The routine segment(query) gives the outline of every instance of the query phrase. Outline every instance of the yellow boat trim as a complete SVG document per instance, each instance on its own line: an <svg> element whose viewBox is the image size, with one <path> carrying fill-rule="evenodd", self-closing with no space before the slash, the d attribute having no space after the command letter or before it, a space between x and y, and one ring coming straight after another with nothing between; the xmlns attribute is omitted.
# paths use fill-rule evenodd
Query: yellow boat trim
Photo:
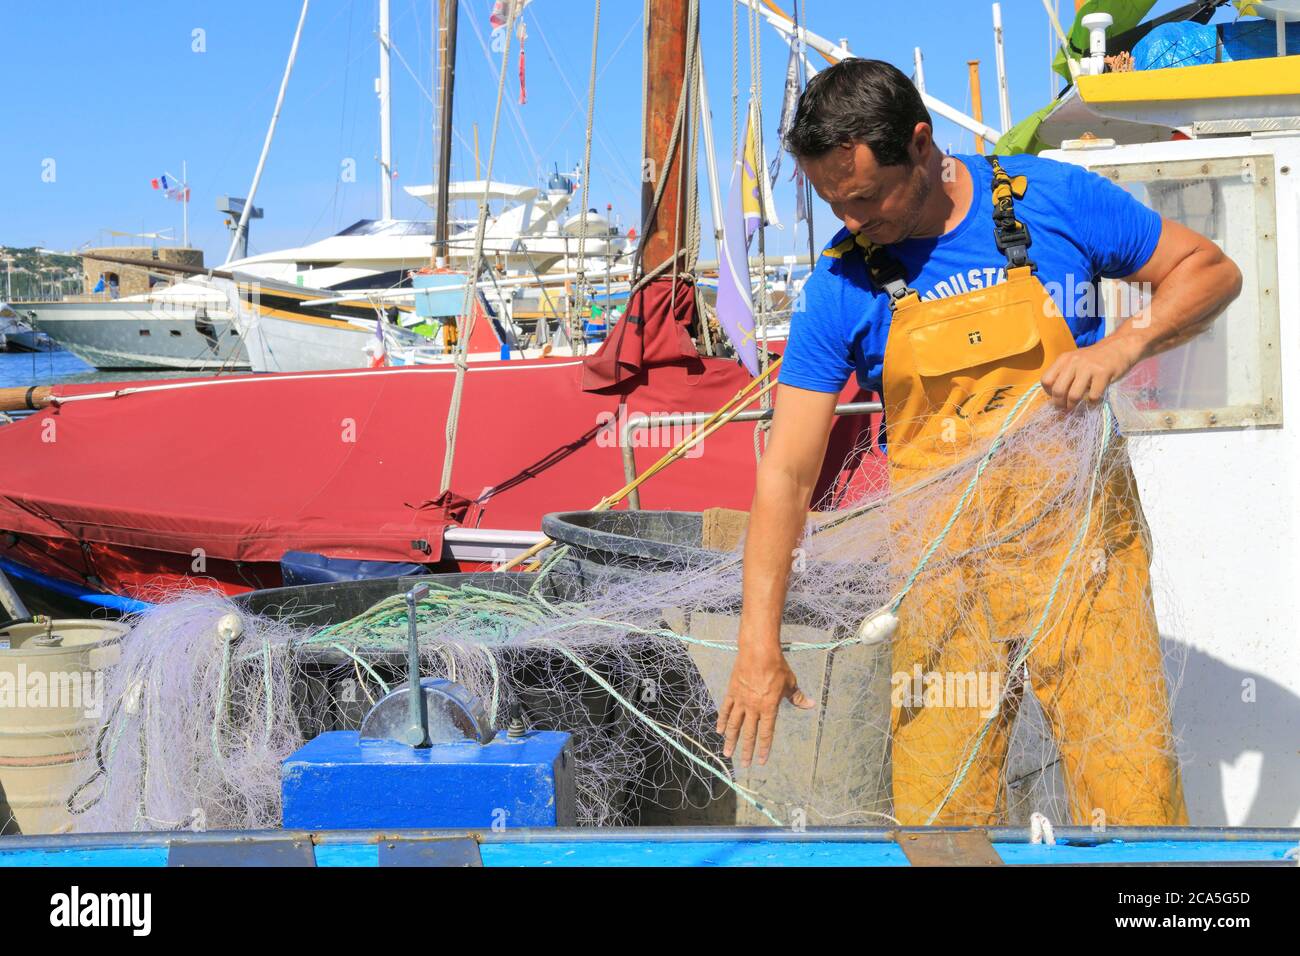
<svg viewBox="0 0 1300 956"><path fill-rule="evenodd" d="M324 317L315 317L259 305L258 309L261 314L300 323L335 328L347 328L365 332L364 328L344 320L340 320Z"/></svg>
<svg viewBox="0 0 1300 956"><path fill-rule="evenodd" d="M295 299L304 302L315 301L323 297L319 292L310 294L303 291L276 288L266 290L266 295ZM355 300L349 300L332 303L339 308L348 307L366 310L373 309L373 304L367 301ZM409 312L413 309L409 306L397 304L398 311ZM241 291L247 288L252 288L240 285Z"/></svg>
<svg viewBox="0 0 1300 956"><path fill-rule="evenodd" d="M1127 103L1264 97L1269 96L1300 96L1300 55L1140 71L1102 74L1098 76L1079 76L1077 80L1079 95L1090 106Z"/></svg>

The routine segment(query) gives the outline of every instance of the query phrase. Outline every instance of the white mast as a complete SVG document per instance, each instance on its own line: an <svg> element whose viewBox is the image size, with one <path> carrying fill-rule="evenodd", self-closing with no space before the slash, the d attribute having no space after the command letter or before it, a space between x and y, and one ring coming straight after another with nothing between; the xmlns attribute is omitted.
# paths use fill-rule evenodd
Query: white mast
<svg viewBox="0 0 1300 956"><path fill-rule="evenodd" d="M1000 117L1003 132L1012 129L1012 117L1009 98L1009 90L1005 59L1003 26L1001 4L995 2L992 7L995 37L996 61L999 97Z"/></svg>
<svg viewBox="0 0 1300 956"><path fill-rule="evenodd" d="M189 193L187 169L186 161L182 160L182 181L181 185L183 190L182 198L183 206L183 233L182 248L189 248L188 233L188 215Z"/></svg>
<svg viewBox="0 0 1300 956"><path fill-rule="evenodd" d="M386 221L392 219L391 127L390 104L390 65L389 0L379 0L379 76L374 84L380 101L381 147L380 163L381 167L381 218Z"/></svg>
<svg viewBox="0 0 1300 956"><path fill-rule="evenodd" d="M303 0L303 4L270 123L267 132L251 186L246 199L226 257L226 262L230 262L239 246L241 239L247 232L247 223L254 204L257 190L269 151L295 60L310 0Z"/></svg>

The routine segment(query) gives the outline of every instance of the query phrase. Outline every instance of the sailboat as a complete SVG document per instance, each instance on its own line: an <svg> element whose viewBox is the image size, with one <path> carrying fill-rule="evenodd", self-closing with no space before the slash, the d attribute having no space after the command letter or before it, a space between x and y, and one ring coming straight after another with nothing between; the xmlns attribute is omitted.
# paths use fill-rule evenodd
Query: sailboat
<svg viewBox="0 0 1300 956"><path fill-rule="evenodd" d="M646 196L627 316L598 350L586 355L539 354L524 361L501 359L490 309L453 316L463 362L226 376L215 379L59 386L52 407L0 431L0 454L15 465L0 475L0 566L39 600L149 600L198 582L232 594L279 584L284 554L301 550L337 558L415 564L438 570L488 569L538 542L545 512L589 507L663 456L680 436L652 420L667 413L704 417L727 404L754 380L743 365L706 347L692 276L673 244L690 206L688 190L677 189L679 171L693 144L686 127L668 152L682 89L697 109L699 75L687 76L687 36L647 75L644 153L663 171L662 197ZM676 463L640 490L640 507L689 510L747 507L753 492L755 425L731 425L710 436L701 453ZM843 395L858 410L838 423L819 490L831 494L880 461L866 451L874 422L855 383ZM293 286L278 283L259 300L258 324L291 311L274 297L288 298ZM349 331L326 298L319 315L293 326ZM439 245L455 239L447 208L453 191L439 185ZM114 462L92 484L85 479L87 461ZM481 267L460 281L488 286L499 280ZM41 442L40 428L56 428L59 441ZM239 292L244 278L233 272L225 280ZM350 329L362 339L386 328ZM300 298L319 297L321 292L298 288Z"/></svg>
<svg viewBox="0 0 1300 956"><path fill-rule="evenodd" d="M263 354L244 330L303 329L349 343L347 367L198 380L58 386L51 408L0 431L0 452L11 465L0 476L0 560L21 585L75 601L148 600L198 582L232 593L277 585L286 552L308 551L336 558L416 564L443 571L489 568L538 542L544 513L587 508L664 456L680 436L655 417L702 421L754 382L698 306L696 276L674 237L685 233L695 181L679 174L695 143L688 115L702 104L703 69L687 72L689 45L699 45L684 29L671 50L655 50L656 68L647 70L642 166L660 171L644 197L637 259L624 319L592 354L565 355L541 347L523 361L501 358L500 346L512 331L482 305L443 323L457 332L457 349L446 360L367 369L363 342L388 345L401 323L381 322L382 296L331 296L285 283L248 283L237 273L212 274L224 289L251 361ZM701 453L677 462L640 489L638 507L660 509L745 508L752 499L757 426L732 424L711 435ZM852 381L846 386L817 493L830 502L881 465L870 440L878 424L866 394ZM449 163L439 166L436 250L446 250L453 238ZM483 288L509 284L490 274L486 254L461 282ZM115 463L91 484L84 479L87 461ZM805 31L808 42L845 55L846 51ZM450 125L444 122L441 149L449 155ZM770 415L751 400L742 408ZM789 20L773 24L794 35ZM60 439L42 440L50 427Z"/></svg>

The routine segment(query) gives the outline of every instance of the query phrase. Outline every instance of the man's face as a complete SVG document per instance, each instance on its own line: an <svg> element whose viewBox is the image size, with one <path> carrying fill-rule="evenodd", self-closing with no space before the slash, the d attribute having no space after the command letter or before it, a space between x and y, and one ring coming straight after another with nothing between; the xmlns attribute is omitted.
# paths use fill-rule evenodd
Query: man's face
<svg viewBox="0 0 1300 956"><path fill-rule="evenodd" d="M814 189L849 230L878 245L896 243L913 235L931 190L930 176L924 164L913 154L912 163L892 166L879 166L871 148L862 142L837 146L820 157L803 157L800 162Z"/></svg>

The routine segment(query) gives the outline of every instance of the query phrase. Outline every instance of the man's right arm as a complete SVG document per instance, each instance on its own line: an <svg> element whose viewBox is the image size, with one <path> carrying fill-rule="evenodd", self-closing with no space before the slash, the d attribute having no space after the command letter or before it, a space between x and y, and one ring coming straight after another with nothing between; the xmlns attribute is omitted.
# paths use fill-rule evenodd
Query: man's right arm
<svg viewBox="0 0 1300 956"><path fill-rule="evenodd" d="M725 755L729 757L741 742L741 766L748 766L756 747L759 764L765 763L771 746L779 706L783 698L802 708L811 708L814 702L801 693L780 648L780 629L794 552L806 523L809 503L822 467L838 395L781 385L778 389L771 439L760 463L744 552L743 600L737 656L726 697L719 710L718 732L726 734Z"/></svg>

